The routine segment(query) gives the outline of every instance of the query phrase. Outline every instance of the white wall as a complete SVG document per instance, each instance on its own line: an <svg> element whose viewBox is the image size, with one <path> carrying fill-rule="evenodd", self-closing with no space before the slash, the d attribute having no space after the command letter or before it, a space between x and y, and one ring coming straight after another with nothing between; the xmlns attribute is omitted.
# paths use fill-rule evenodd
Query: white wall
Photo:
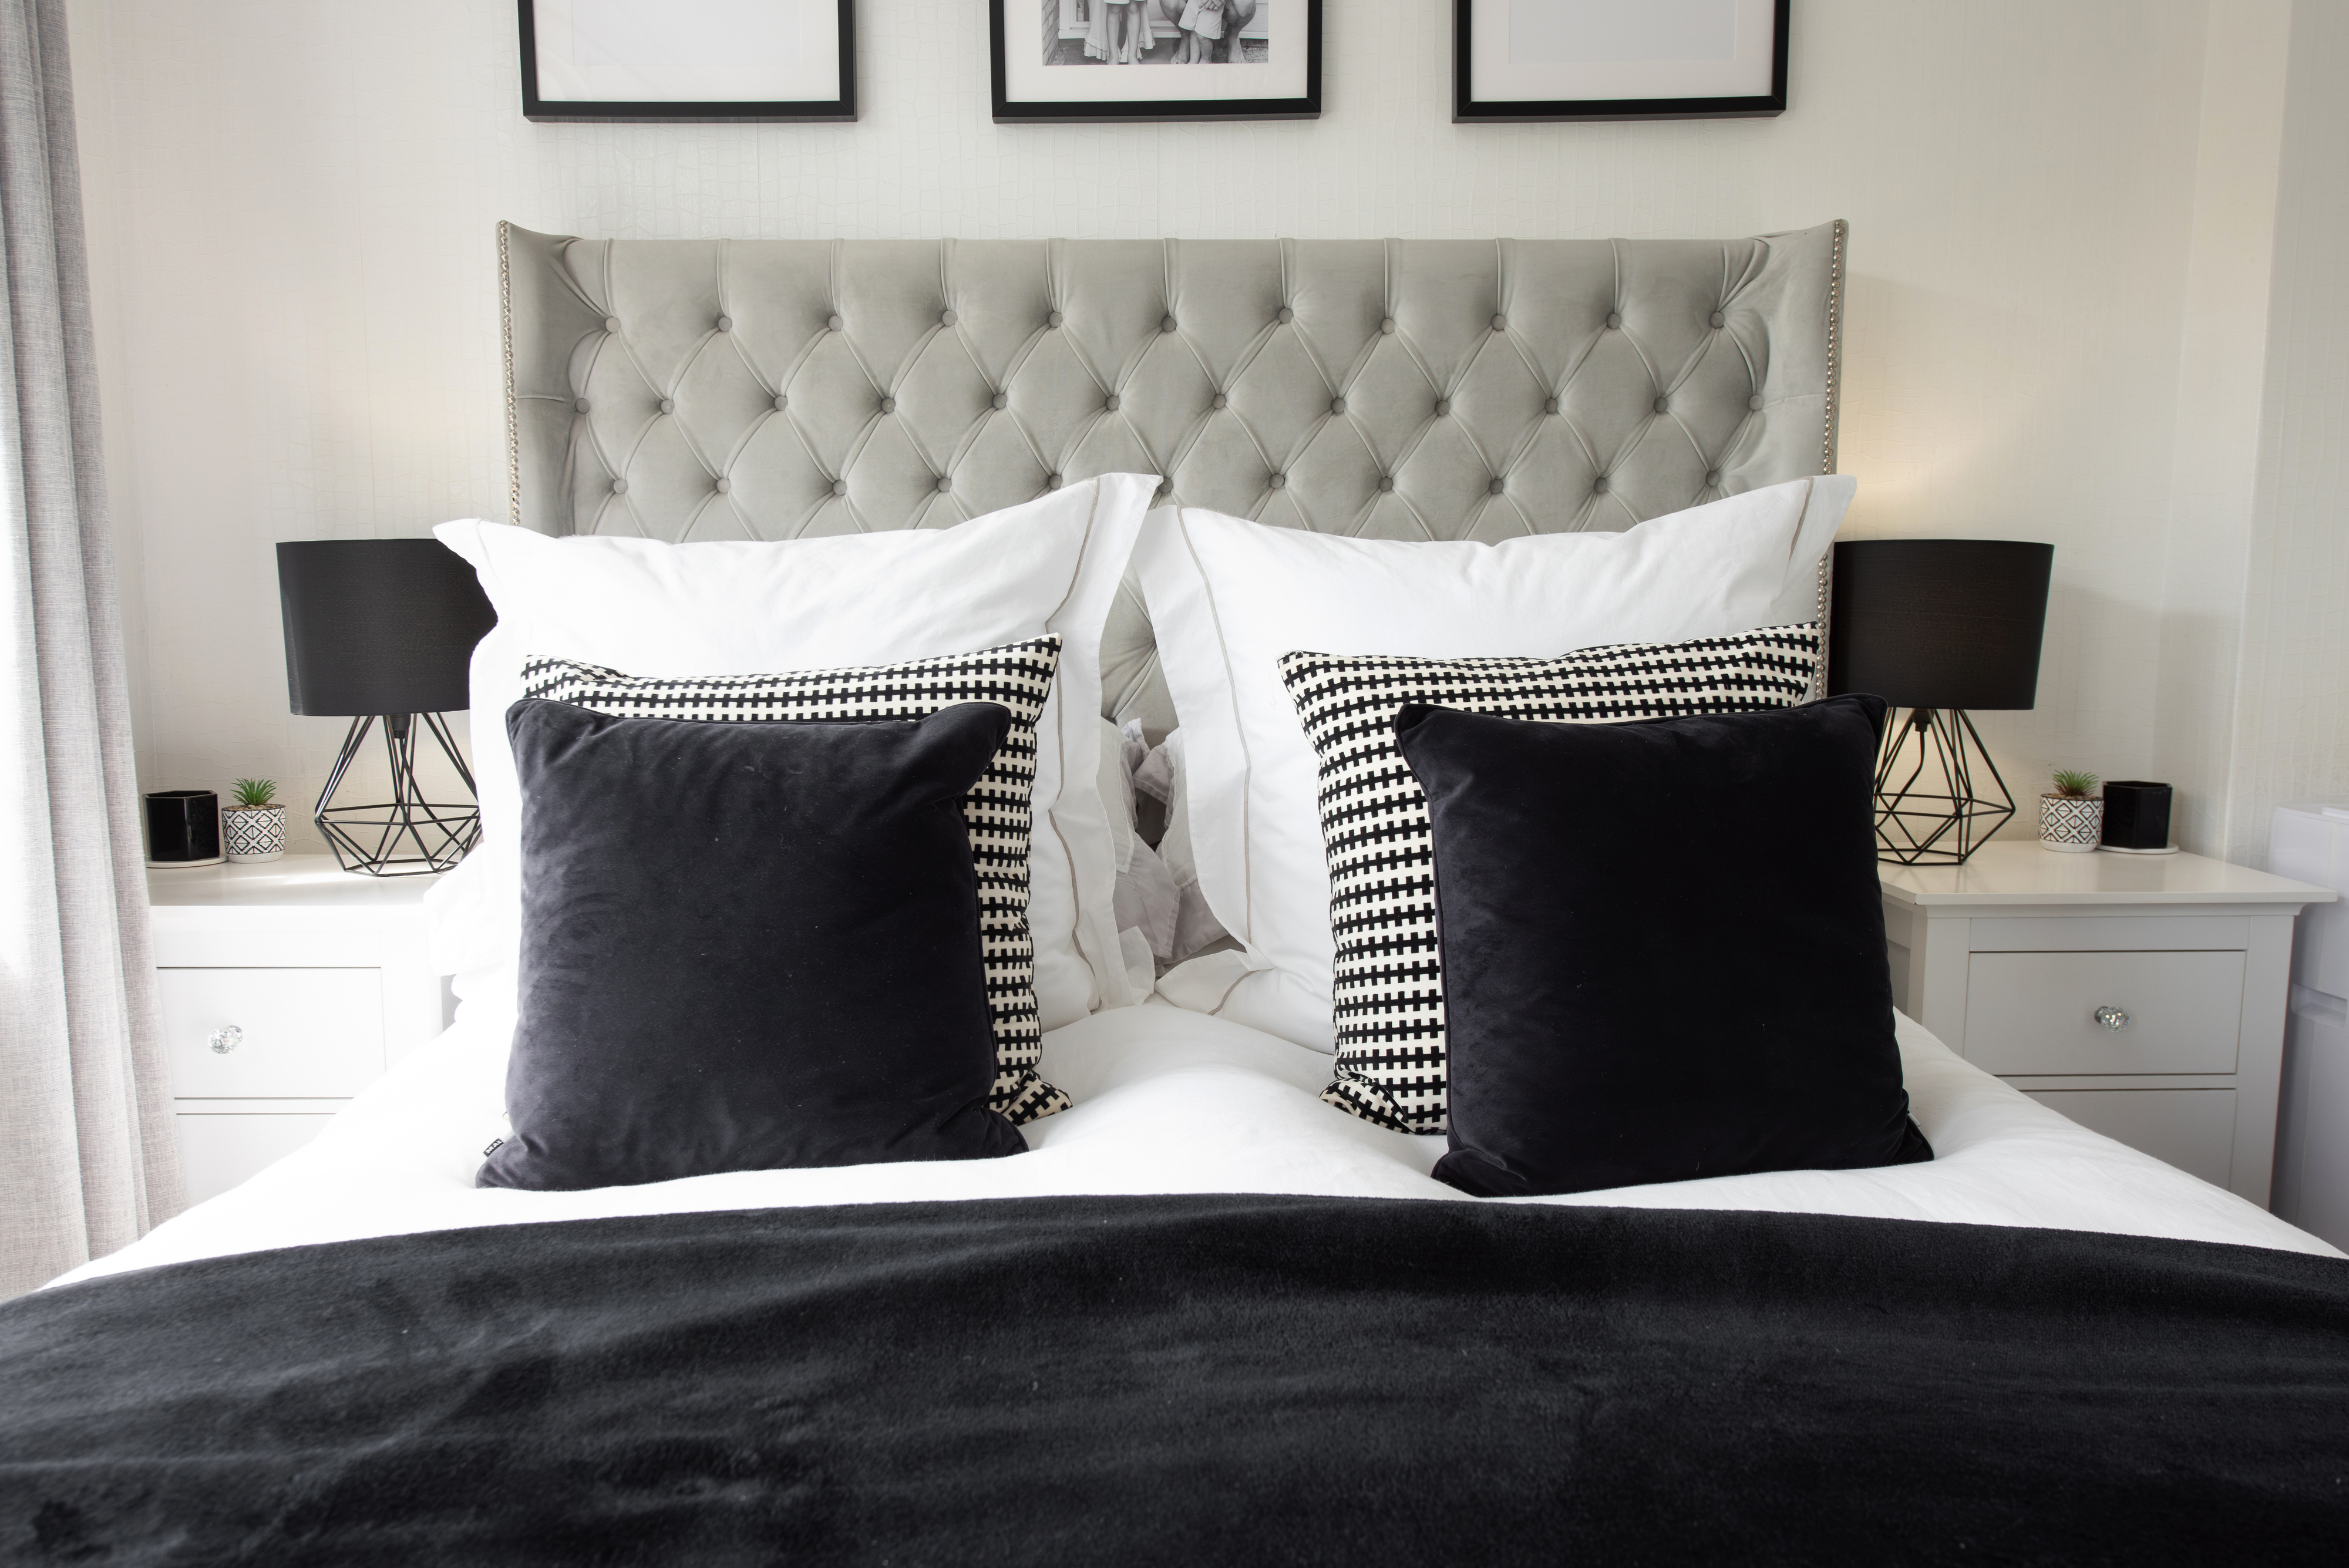
<svg viewBox="0 0 2349 1568"><path fill-rule="evenodd" d="M2349 798L2349 7L2333 0L2305 0L2294 8L2290 47L2290 86L2282 124L2268 343L2241 653L2233 727L2226 854L2243 863L2263 865L2271 812L2277 803Z"/></svg>
<svg viewBox="0 0 2349 1568"><path fill-rule="evenodd" d="M75 0L118 511L140 587L142 770L149 787L209 785L254 771L315 791L340 725L286 715L270 543L287 538L417 534L447 516L501 511L504 486L492 229L502 216L541 230L613 235L1729 235L1849 218L1854 231L1842 466L1863 484L1851 532L2052 539L2057 579L2038 710L1982 720L2017 794L2029 799L2050 762L2143 777L2161 755L2164 654L2192 669L2204 655L2164 646L2173 528L2199 538L2201 514L2174 510L2181 366L2225 334L2227 278L2264 274L2211 180L2240 178L2244 132L2204 133L2206 89L2255 122L2264 56L2216 65L2205 40L2233 36L2200 0L1804 1L1796 6L1791 111L1777 119L1594 126L1452 127L1446 0L1347 0L1330 10L1325 117L1314 124L998 129L988 121L985 8L968 0L892 0L862 7L861 124L841 127L535 128L519 119L513 6L503 0L409 0L397 7L295 0ZM2231 649L2251 503L2222 452L2206 487L2240 514L2233 556L2188 579ZM2184 755L2219 789L2230 698L2223 690L2192 708Z"/></svg>
<svg viewBox="0 0 2349 1568"><path fill-rule="evenodd" d="M2260 456L2277 194L2292 5L2290 0L2230 0L2212 6L2209 21L2168 524L2151 774L2176 787L2173 831L2184 846L2206 853L2225 852L2235 798L2230 774L2236 680Z"/></svg>

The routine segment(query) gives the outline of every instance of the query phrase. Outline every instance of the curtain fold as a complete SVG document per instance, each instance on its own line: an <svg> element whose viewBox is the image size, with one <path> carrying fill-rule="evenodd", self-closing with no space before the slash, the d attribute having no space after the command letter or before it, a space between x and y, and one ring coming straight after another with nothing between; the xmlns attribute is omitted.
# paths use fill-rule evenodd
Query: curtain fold
<svg viewBox="0 0 2349 1568"><path fill-rule="evenodd" d="M16 1294L133 1240L181 1206L181 1176L157 1013L118 593L103 483L97 389L63 0L0 0L0 260L7 309L0 317L0 627L8 662L0 676L0 1297Z"/></svg>

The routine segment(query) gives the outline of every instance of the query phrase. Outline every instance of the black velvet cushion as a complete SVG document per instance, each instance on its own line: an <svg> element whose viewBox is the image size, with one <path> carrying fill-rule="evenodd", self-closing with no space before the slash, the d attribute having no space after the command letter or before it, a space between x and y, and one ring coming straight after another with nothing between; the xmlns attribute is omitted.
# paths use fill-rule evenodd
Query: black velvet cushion
<svg viewBox="0 0 2349 1568"><path fill-rule="evenodd" d="M1601 725L1536 723L1412 704L1395 718L1397 743L1429 798L1451 1067L1450 1149L1433 1174L1467 1191L1492 1196L1560 1193L1759 1171L1869 1167L1929 1159L1932 1150L1909 1118L1894 1027L1873 828L1873 769L1885 707L1875 696L1848 696L1782 711Z"/></svg>
<svg viewBox="0 0 2349 1568"><path fill-rule="evenodd" d="M729 1170L989 1157L1023 1151L1022 1137L987 1104L996 1072L969 837L959 803L1002 743L1009 716L999 704L961 703L916 722L718 723L605 716L564 703L524 700L506 714L523 793L520 1010L506 1090L512 1131L478 1174L479 1185L555 1190L654 1181Z"/></svg>

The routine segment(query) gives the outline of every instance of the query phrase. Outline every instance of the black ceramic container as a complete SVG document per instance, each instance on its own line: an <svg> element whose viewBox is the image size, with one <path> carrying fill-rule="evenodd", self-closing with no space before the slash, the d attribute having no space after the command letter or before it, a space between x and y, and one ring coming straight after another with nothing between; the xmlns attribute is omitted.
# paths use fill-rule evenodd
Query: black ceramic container
<svg viewBox="0 0 2349 1568"><path fill-rule="evenodd" d="M2172 803L2172 786L2165 783L2137 781L2107 781L2103 787L2104 803L2102 845L2116 848L2141 850L2160 850L2168 845Z"/></svg>
<svg viewBox="0 0 2349 1568"><path fill-rule="evenodd" d="M178 867L220 863L223 859L218 797L214 792L201 790L171 790L148 793L144 797L149 843L148 864L158 867Z"/></svg>

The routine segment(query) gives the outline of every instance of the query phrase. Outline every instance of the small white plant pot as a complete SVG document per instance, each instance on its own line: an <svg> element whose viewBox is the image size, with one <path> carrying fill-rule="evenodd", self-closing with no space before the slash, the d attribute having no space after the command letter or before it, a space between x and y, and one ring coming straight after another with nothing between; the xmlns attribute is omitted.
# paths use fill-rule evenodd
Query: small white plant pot
<svg viewBox="0 0 2349 1568"><path fill-rule="evenodd" d="M2094 853L2101 844L2104 801L2100 798L2072 797L2049 794L2042 795L2039 836L2043 849L2068 853Z"/></svg>
<svg viewBox="0 0 2349 1568"><path fill-rule="evenodd" d="M260 862L279 859L286 853L286 805L281 805L254 807L228 807L221 812L223 846L229 862Z"/></svg>

